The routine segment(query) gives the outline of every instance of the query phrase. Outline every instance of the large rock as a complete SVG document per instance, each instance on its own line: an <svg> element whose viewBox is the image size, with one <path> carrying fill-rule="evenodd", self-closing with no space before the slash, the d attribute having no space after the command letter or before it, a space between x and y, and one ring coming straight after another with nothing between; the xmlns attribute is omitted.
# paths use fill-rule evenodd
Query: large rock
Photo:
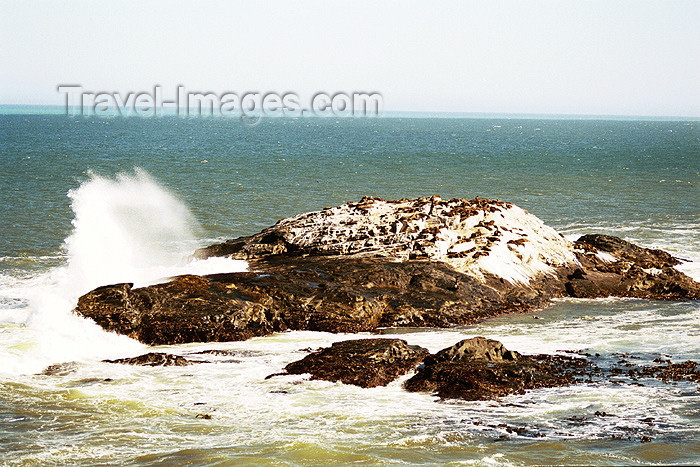
<svg viewBox="0 0 700 467"><path fill-rule="evenodd" d="M167 283L134 289L131 284L118 284L101 287L80 297L75 311L94 320L107 330L122 333L151 345L197 342L242 340L285 330L306 330L349 333L371 331L381 327L444 327L472 324L489 317L510 312L525 311L544 306L549 297L565 293L561 282L558 290L522 288L493 279L488 283L481 282L440 262L419 261L397 262L371 258L343 258L314 257L298 258L276 257L257 263L255 272L176 277Z"/></svg>
<svg viewBox="0 0 700 467"><path fill-rule="evenodd" d="M638 247L611 236L585 236L573 244L531 214L509 203L481 199L469 200L433 198L388 201L372 198L285 219L256 235L232 240L196 251L197 257L224 256L248 260L250 272L176 277L169 283L134 289L131 284L118 284L101 287L81 297L75 310L106 328L150 344L240 340L289 329L337 332L373 331L379 327L415 326L442 327L471 324L499 314L528 311L545 306L550 299L563 296L586 297L617 296L668 299L700 299L700 285L672 267L679 261L666 253Z"/></svg>
<svg viewBox="0 0 700 467"><path fill-rule="evenodd" d="M173 344L192 342L227 341L245 340L251 337L265 335L285 329L273 308L255 301L260 297L248 295L222 281L200 276L187 275L178 277L167 283L134 289L131 284L119 284L100 287L79 298L76 312L93 319L106 330L121 333L150 345ZM247 273L240 273L244 278Z"/></svg>
<svg viewBox="0 0 700 467"><path fill-rule="evenodd" d="M197 257L224 256L245 260L255 260L273 255L356 256L366 257L371 256L403 261L421 259L446 263L453 269L478 279L493 276L515 283L526 284L541 275L556 275L557 268L575 266L578 262L569 242L535 216L510 203L480 198L472 200L457 199L443 200L437 195L430 198L405 199L394 201L365 197L358 203L350 203L285 219L255 235L221 243L196 251Z"/></svg>
<svg viewBox="0 0 700 467"><path fill-rule="evenodd" d="M396 339L383 339L367 339L351 340L334 343L331 347L312 353L300 360L289 364L284 369L290 374L311 374L312 379L332 381L364 387L384 386L415 368L429 352L424 348L416 346L409 346L404 340Z"/></svg>

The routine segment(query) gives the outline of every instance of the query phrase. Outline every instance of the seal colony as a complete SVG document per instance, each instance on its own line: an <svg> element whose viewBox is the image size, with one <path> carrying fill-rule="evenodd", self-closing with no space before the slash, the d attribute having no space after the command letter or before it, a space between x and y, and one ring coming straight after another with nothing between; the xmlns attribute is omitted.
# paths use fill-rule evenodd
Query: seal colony
<svg viewBox="0 0 700 467"><path fill-rule="evenodd" d="M576 259L569 242L539 219L511 203L480 198L470 200L458 199L442 200L438 195L430 198L406 199L386 201L379 198L365 197L360 202L303 214L282 220L272 227L251 238L234 240L200 250L197 255L201 257L228 255L234 258L249 260L272 254L289 254L294 252L318 256L335 255L362 257L376 256L402 261L422 259L446 263L455 270L483 280L486 275L498 276L512 283L526 284L541 273L552 274L555 268L575 264Z"/></svg>
<svg viewBox="0 0 700 467"><path fill-rule="evenodd" d="M613 236L587 235L572 243L531 213L507 202L480 198L443 200L438 196L389 201L374 197L284 219L257 234L209 246L194 252L197 258L224 256L248 261L249 271L205 276L186 275L173 278L168 282L141 288L125 283L102 286L80 297L75 312L94 321L107 330L127 335L150 345L240 340L287 330L342 332L380 332L383 327L444 327L468 325L493 316L542 308L556 297L631 297L668 300L700 299L700 284L673 267L681 262L666 252L642 248ZM434 391L448 397L487 398L527 389L574 382L573 373L585 373L585 363L544 356L530 357L508 352L514 358L496 362L468 356L446 361L399 343L365 339L334 349L346 354L369 355L369 363L354 364L342 358L336 363L349 371L356 367L376 374L345 374L336 381L370 381L381 385L422 365L408 389ZM443 387L439 381L468 381L492 381L495 386L483 391L469 389L458 391ZM324 367L325 354L308 364L324 375L334 374ZM286 368L299 373L304 363ZM393 368L382 368L378 361L387 361Z"/></svg>

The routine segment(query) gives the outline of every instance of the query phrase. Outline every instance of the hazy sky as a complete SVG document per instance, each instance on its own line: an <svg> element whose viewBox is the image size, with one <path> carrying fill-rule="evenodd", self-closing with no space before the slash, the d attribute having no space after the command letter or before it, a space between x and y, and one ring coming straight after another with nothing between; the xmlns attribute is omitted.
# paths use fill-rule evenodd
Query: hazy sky
<svg viewBox="0 0 700 467"><path fill-rule="evenodd" d="M147 91L157 84L169 89L183 83L189 91L292 92L307 96L316 92L377 91L384 95L385 110L683 116L700 116L700 1L528 1L262 1L14 1L0 0L0 104L61 104L64 98L55 90L58 84L79 84L92 91Z"/></svg>

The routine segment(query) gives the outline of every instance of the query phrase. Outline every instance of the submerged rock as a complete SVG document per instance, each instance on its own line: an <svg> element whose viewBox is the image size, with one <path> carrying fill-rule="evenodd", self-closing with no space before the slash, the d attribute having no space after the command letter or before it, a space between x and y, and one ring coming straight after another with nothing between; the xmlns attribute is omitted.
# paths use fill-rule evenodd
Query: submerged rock
<svg viewBox="0 0 700 467"><path fill-rule="evenodd" d="M100 287L79 298L75 312L96 321L104 328L152 344L242 340L285 330L310 330L353 333L385 327L444 327L472 324L489 317L507 313L530 311L545 306L555 296L594 297L616 296L667 299L700 299L700 285L672 267L679 262L666 252L641 248L614 237L595 235L570 242L533 215L509 203L478 198L473 200L445 200L435 197L388 201L372 198L285 219L258 234L221 243L196 251L197 257L224 256L248 260L250 272L198 276L188 275L173 278L170 282L137 289L126 283Z"/></svg>
<svg viewBox="0 0 700 467"><path fill-rule="evenodd" d="M298 361L289 364L284 369L290 374L311 374L312 379L336 382L337 381L366 388L380 386L384 386L415 368L429 352L424 348L417 346L409 346L403 339L364 339L335 342L332 346L310 354Z"/></svg>
<svg viewBox="0 0 700 467"><path fill-rule="evenodd" d="M78 364L75 362L64 362L50 365L45 368L40 374L46 376L65 376L70 374L76 372L78 368Z"/></svg>
<svg viewBox="0 0 700 467"><path fill-rule="evenodd" d="M157 352L152 352L140 356L134 357L111 360L103 360L107 363L124 364L140 366L185 366L197 363L203 363L188 360L183 357L175 355Z"/></svg>
<svg viewBox="0 0 700 467"><path fill-rule="evenodd" d="M688 360L678 363L673 363L667 359L655 359L654 363L662 363L659 365L647 365L630 368L626 368L627 375L634 378L655 378L664 382L685 380L692 381L700 384L700 365L696 361Z"/></svg>

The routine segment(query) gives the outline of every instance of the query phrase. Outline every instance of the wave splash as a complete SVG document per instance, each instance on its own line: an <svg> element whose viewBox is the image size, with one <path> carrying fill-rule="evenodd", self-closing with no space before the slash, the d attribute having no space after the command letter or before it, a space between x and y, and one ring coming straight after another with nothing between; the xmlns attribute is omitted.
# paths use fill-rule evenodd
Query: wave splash
<svg viewBox="0 0 700 467"><path fill-rule="evenodd" d="M28 303L24 309L0 314L0 324L10 326L7 339L0 346L0 371L18 374L37 372L52 363L108 358L143 351L145 346L127 337L106 332L94 323L71 313L79 296L98 286L122 282L133 282L137 287L162 282L171 276L188 273L201 274L242 271L248 266L245 262L219 258L197 260L192 258L192 251L201 246L196 235L200 228L193 215L184 203L154 180L146 171L136 168L133 173L119 173L113 179L89 172L86 181L68 193L74 214L73 231L65 241L67 263L40 275L24 278L4 290L2 295L10 296ZM24 313L23 323L17 326L18 313Z"/></svg>
<svg viewBox="0 0 700 467"><path fill-rule="evenodd" d="M193 215L185 205L153 180L143 169L136 169L134 175L120 173L113 179L105 178L94 174L78 188L68 192L75 216L73 221L74 231L65 241L69 260L68 266L74 280L83 287L89 289L109 283L145 279L154 268L180 264L198 245L194 232L198 227Z"/></svg>

